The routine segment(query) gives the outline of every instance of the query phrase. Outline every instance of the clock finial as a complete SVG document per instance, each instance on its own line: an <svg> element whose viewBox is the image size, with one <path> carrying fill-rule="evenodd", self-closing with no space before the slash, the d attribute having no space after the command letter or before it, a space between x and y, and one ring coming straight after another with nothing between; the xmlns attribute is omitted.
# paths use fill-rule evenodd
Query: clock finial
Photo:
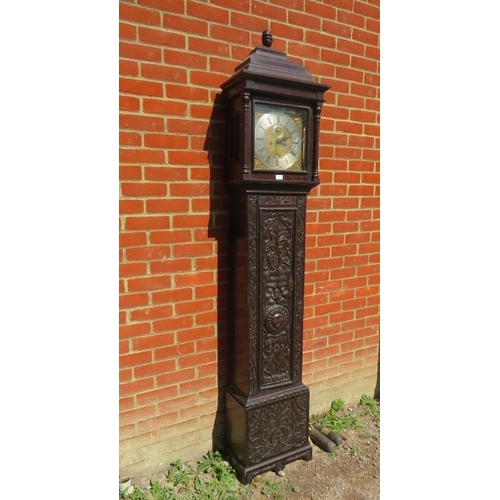
<svg viewBox="0 0 500 500"><path fill-rule="evenodd" d="M273 37L270 30L266 30L262 32L262 44L266 47L271 47L273 41Z"/></svg>

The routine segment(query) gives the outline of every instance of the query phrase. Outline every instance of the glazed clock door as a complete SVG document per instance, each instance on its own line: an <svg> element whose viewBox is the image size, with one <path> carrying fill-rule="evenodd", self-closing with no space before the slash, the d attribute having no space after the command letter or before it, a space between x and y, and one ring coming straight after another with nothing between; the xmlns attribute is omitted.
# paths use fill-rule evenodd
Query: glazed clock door
<svg viewBox="0 0 500 500"><path fill-rule="evenodd" d="M308 109L300 106L286 106L261 102L255 102L254 107L254 170L302 171L306 170L307 132Z"/></svg>

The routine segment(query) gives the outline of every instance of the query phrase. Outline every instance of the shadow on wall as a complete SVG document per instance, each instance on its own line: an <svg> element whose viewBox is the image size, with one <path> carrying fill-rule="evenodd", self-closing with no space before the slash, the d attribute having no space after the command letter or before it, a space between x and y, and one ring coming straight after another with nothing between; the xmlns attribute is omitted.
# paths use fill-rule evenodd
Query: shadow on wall
<svg viewBox="0 0 500 500"><path fill-rule="evenodd" d="M229 352L230 288L230 254L229 250L230 238L230 223L229 200L226 183L225 155L226 151L226 132L225 109L221 95L216 94L203 149L207 151L210 170L210 210L208 228L208 236L217 240L217 274L216 278L217 296L216 310L217 318L217 376L218 398L217 409L212 434L212 445L213 449L220 447L225 442L225 424L226 420L225 405L225 398L226 388L229 382L230 350Z"/></svg>
<svg viewBox="0 0 500 500"><path fill-rule="evenodd" d="M374 398L378 401L380 401L380 343L379 341L378 356L377 376L376 388L375 386L374 394Z"/></svg>

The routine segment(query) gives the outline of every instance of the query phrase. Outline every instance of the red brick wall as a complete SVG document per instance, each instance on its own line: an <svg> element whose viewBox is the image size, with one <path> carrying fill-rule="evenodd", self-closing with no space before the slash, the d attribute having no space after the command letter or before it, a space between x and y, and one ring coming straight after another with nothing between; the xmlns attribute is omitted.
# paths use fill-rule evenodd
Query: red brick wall
<svg viewBox="0 0 500 500"><path fill-rule="evenodd" d="M178 458L197 458L220 440L224 426L224 389L227 382L227 202L224 180L224 124L218 100L221 85L259 42L262 30L271 29L274 39L273 47L287 53L289 58L302 63L317 80L330 85L321 117L320 184L308 195L303 380L311 391L311 413L327 409L334 397L354 401L363 393L373 395L377 381L379 329L379 0L130 0L120 0L120 469L123 475L157 470Z"/></svg>

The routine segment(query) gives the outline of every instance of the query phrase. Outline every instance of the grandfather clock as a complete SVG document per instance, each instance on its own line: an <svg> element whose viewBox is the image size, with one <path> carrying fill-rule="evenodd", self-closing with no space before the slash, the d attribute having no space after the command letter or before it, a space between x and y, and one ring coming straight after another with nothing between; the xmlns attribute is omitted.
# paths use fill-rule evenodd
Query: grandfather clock
<svg viewBox="0 0 500 500"><path fill-rule="evenodd" d="M302 382L302 347L306 206L306 198L311 189L318 184L318 155L320 115L325 93L330 87L319 83L300 65L286 58L286 54L271 48L273 38L269 30L262 33L262 45L254 49L246 60L237 67L232 77L221 86L227 113L227 162L232 221L232 352L231 380L227 390L227 445L229 457L242 483L249 483L254 476L269 470L280 471L286 464L299 459L311 460L313 452L308 438L309 406L309 390Z"/></svg>

